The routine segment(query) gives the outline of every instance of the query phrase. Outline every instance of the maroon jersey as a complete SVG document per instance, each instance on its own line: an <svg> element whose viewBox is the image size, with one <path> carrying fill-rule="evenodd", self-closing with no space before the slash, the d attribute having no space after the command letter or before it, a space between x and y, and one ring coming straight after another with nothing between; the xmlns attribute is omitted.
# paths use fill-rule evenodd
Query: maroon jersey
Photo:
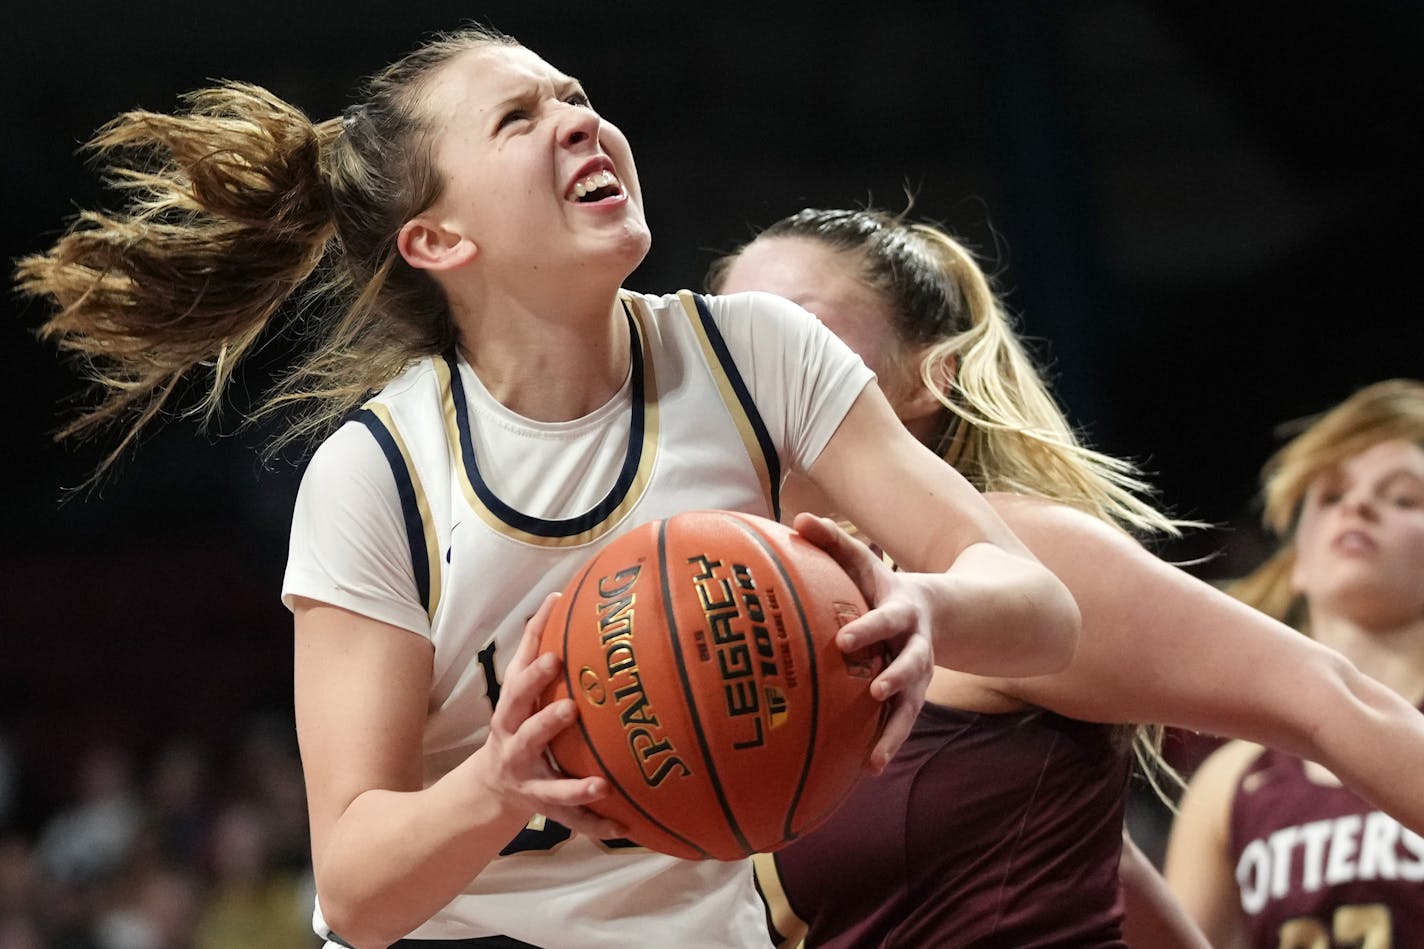
<svg viewBox="0 0 1424 949"><path fill-rule="evenodd" d="M982 714L926 704L907 741L881 777L863 779L846 803L824 825L774 854L780 885L792 911L809 925L806 946L875 947L1122 947L1119 865L1131 750L1109 727L1071 720L1043 710L1005 715Z"/></svg>
<svg viewBox="0 0 1424 949"><path fill-rule="evenodd" d="M1266 748L1245 772L1236 790L1231 816L1231 849L1250 945L1267 949L1334 949L1338 947L1424 947L1424 840L1344 788L1312 778L1300 759Z"/></svg>

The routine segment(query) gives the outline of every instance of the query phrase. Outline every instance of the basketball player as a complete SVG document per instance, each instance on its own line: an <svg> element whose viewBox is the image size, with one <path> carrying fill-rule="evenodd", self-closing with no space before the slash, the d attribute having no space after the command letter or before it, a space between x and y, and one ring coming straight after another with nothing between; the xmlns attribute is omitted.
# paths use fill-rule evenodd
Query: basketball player
<svg viewBox="0 0 1424 949"><path fill-rule="evenodd" d="M295 709L308 793L320 933L331 945L386 946L404 938L502 946L765 945L766 933L749 862L686 862L625 845L623 829L585 809L609 790L604 779L567 779L550 769L544 750L575 715L571 700L537 707L558 659L535 653L549 598L599 546L633 525L692 508L723 508L776 517L782 472L798 470L876 534L896 538L892 552L911 572L896 574L827 521L800 517L796 525L853 571L874 608L841 630L843 649L886 640L899 654L871 686L875 697L896 702L871 764L880 769L910 729L935 657L968 671L1034 675L1062 668L1075 648L1079 614L1065 587L1024 549L977 493L911 437L885 438L892 411L859 359L801 309L771 297L650 296L620 289L650 247L638 178L627 139L593 109L580 84L510 38L475 28L432 40L373 79L362 104L320 125L260 87L230 83L195 94L182 114L129 113L108 124L94 144L111 159L155 158L118 177L133 199L122 213L87 215L46 253L20 262L21 288L59 305L43 331L63 349L89 359L110 397L74 430L138 412L128 438L157 414L193 367L213 370L206 406L216 407L232 368L279 312L301 312L325 334L276 401L311 406L293 435L320 433L360 405L313 456L297 501L283 598L295 614ZM299 285L317 287L305 309L283 310ZM878 483L897 483L899 503L887 504Z"/></svg>
<svg viewBox="0 0 1424 949"><path fill-rule="evenodd" d="M1255 744L1234 741L1215 752L1196 772L1171 831L1167 863L1168 882L1217 947L1418 946L1424 938L1424 838L1350 791L1322 766ZM1424 382L1397 379L1366 387L1314 421L1281 449L1263 468L1266 523L1285 541L1278 553L1239 587L1242 597L1283 617L1296 615L1312 638L1334 648L1410 704L1424 704ZM1424 799L1424 785L1402 772L1397 780L1416 798Z"/></svg>
<svg viewBox="0 0 1424 949"><path fill-rule="evenodd" d="M875 211L806 210L777 222L712 269L708 283L716 292L767 290L804 304L867 360L905 427L983 490L1030 549L1068 584L1083 612L1083 635L1072 665L1058 674L1015 679L936 669L926 704L909 739L881 777L863 782L846 805L819 829L758 863L780 932L818 946L1123 945L1119 869L1132 723L1160 723L1261 740L1329 764L1342 779L1417 830L1424 825L1424 716L1327 649L1147 553L1126 531L1167 532L1176 526L1139 497L1132 467L1084 448L1050 397L971 253L940 230ZM812 510L857 520L811 483L796 480L784 492L785 512Z"/></svg>

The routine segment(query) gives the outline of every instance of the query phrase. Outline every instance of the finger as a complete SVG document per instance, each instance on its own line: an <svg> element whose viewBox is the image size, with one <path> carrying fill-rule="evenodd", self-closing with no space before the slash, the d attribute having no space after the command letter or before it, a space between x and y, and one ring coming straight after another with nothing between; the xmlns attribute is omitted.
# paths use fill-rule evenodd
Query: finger
<svg viewBox="0 0 1424 949"><path fill-rule="evenodd" d="M931 671L931 659L918 641L912 640L886 669L871 683L871 693L877 700L891 702L885 727L871 754L870 767L876 774L882 770L908 736L922 706Z"/></svg>
<svg viewBox="0 0 1424 949"><path fill-rule="evenodd" d="M547 623L554 604L562 594L556 591L546 596L534 613L526 622L523 635L511 664L525 665L533 661L534 657L538 655L544 629Z"/></svg>
<svg viewBox="0 0 1424 949"><path fill-rule="evenodd" d="M903 602L889 601L845 623L836 633L836 644L842 651L850 653L878 643L892 645L914 627L915 617L912 606Z"/></svg>
<svg viewBox="0 0 1424 949"><path fill-rule="evenodd" d="M612 786L603 776L572 777L552 771L549 777L531 779L523 784L522 791L535 801L537 811L547 816L556 818L555 810L562 808L576 811L605 798L612 792Z"/></svg>
<svg viewBox="0 0 1424 949"><path fill-rule="evenodd" d="M795 531L805 539L826 551L839 561L843 559L853 561L863 555L873 556L867 545L853 537L832 519L803 512L796 516L793 522Z"/></svg>
<svg viewBox="0 0 1424 949"><path fill-rule="evenodd" d="M794 530L810 541L824 547L835 542L835 529L839 528L834 522L827 518L806 512L800 512L794 518L792 524Z"/></svg>
<svg viewBox="0 0 1424 949"><path fill-rule="evenodd" d="M550 804L546 815L578 833L595 839L604 840L623 838L628 837L628 828L618 821L601 815L586 807L578 806L563 806ZM606 795L600 794L600 798Z"/></svg>
<svg viewBox="0 0 1424 949"><path fill-rule="evenodd" d="M543 758L544 751L553 739L568 727L575 727L578 711L572 698L563 698L535 711L521 722L517 730L508 740L511 752L527 758Z"/></svg>
<svg viewBox="0 0 1424 949"><path fill-rule="evenodd" d="M805 539L824 550L852 578L868 603L874 604L879 597L880 581L878 572L885 569L883 562L868 545L852 536L832 520L803 512L795 518L794 525L797 532Z"/></svg>
<svg viewBox="0 0 1424 949"><path fill-rule="evenodd" d="M919 713L922 702L916 703L905 695L900 695L891 700L888 714L880 737L872 750L868 763L869 770L875 775L881 774L907 738Z"/></svg>
<svg viewBox="0 0 1424 949"><path fill-rule="evenodd" d="M536 656L528 665L521 668L512 663L507 669L499 700L491 720L491 726L505 733L515 733L523 727L527 720L539 711L539 703L542 695L550 685L556 681L562 667L559 657L551 652ZM570 722L573 714L570 710Z"/></svg>
<svg viewBox="0 0 1424 949"><path fill-rule="evenodd" d="M883 701L897 694L926 688L934 668L932 650L922 637L911 636L902 643L897 651L887 653L891 660L871 684L872 695L878 700Z"/></svg>

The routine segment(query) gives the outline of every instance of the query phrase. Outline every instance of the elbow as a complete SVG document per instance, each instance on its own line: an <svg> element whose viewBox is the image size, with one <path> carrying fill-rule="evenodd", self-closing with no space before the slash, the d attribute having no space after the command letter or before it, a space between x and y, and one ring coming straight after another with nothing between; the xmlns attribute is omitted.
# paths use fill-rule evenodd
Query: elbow
<svg viewBox="0 0 1424 949"><path fill-rule="evenodd" d="M951 667L976 674L1019 678L1051 675L1062 672L1072 664L1077 651L1081 630L1081 618L1076 602L1068 595L1049 591L1047 596L1034 593L1026 594L1016 609L1012 608L1001 618L1000 637L990 654L974 665L967 662ZM1015 630L1010 635L1002 635L1008 629Z"/></svg>
<svg viewBox="0 0 1424 949"><path fill-rule="evenodd" d="M380 919L380 914L373 910L373 901L354 899L345 899L327 892L319 892L318 899L322 918L332 934L354 949L385 949L406 936L411 927L405 926L394 928L389 921Z"/></svg>

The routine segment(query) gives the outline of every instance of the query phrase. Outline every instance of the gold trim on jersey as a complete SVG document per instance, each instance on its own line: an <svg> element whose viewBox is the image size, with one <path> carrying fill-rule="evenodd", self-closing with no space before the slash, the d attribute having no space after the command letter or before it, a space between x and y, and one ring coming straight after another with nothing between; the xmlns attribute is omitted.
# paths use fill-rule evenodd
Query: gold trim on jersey
<svg viewBox="0 0 1424 949"><path fill-rule="evenodd" d="M633 338L630 343L641 355L641 379L634 377L634 397L641 386L642 426L630 425L629 439L636 439L637 460L631 478L618 480L609 494L619 498L615 505L595 518L596 507L582 515L560 521L549 520L512 512L534 524L550 526L549 533L537 533L512 524L486 503L470 477L471 468L465 455L450 366L443 358L432 358L437 375L447 442L461 491L470 507L490 529L513 540L539 547L577 547L595 541L616 527L645 494L650 482L659 443L659 416L655 366L644 322L650 319L641 301L625 291L620 291L620 299ZM574 530L566 525L577 525L587 520L581 529Z"/></svg>
<svg viewBox="0 0 1424 949"><path fill-rule="evenodd" d="M441 579L443 562L440 553L439 541L435 528L430 506L418 472L406 443L388 407L382 403L373 401L362 406L381 421L404 461L421 524L428 567L428 600L426 608L428 618L433 621L440 600L442 587Z"/></svg>
<svg viewBox="0 0 1424 949"><path fill-rule="evenodd" d="M773 485L771 472L754 424L729 377L721 356L708 335L692 291L682 290L677 295L686 316L693 329L723 401L744 443L749 460L755 471L769 510L775 511L780 508L777 501L779 486Z"/></svg>
<svg viewBox="0 0 1424 949"><path fill-rule="evenodd" d="M756 886L762 899L773 930L773 944L780 949L789 949L803 945L803 940L809 925L798 916L792 908L782 883L773 853L757 853L752 856Z"/></svg>

